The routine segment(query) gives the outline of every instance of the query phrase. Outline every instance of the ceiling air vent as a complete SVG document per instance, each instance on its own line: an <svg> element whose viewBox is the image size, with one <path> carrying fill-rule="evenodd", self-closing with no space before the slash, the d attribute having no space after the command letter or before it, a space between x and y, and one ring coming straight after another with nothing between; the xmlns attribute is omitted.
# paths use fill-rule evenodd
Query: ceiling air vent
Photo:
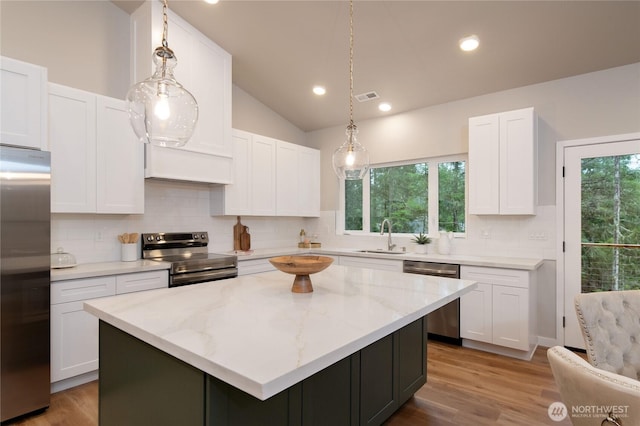
<svg viewBox="0 0 640 426"><path fill-rule="evenodd" d="M375 91L371 91L366 93L355 95L356 100L360 102L364 102L380 98L380 97Z"/></svg>

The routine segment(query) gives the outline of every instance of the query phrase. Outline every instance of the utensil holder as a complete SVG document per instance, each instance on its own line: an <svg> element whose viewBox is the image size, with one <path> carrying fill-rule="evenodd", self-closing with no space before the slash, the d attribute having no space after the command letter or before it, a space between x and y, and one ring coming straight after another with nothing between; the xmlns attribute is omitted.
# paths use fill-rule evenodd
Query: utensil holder
<svg viewBox="0 0 640 426"><path fill-rule="evenodd" d="M124 261L135 261L138 259L137 252L137 243L129 243L125 244L121 244L121 260Z"/></svg>

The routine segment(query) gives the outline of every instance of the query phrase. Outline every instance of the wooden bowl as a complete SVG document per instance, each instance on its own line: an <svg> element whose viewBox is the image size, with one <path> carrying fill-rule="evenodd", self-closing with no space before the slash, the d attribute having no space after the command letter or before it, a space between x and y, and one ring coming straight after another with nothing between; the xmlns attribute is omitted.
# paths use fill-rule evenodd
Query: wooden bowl
<svg viewBox="0 0 640 426"><path fill-rule="evenodd" d="M291 274L296 274L291 291L297 293L304 293L313 292L312 284L309 275L323 270L330 266L333 261L332 257L320 256L281 256L268 259L271 263L280 271Z"/></svg>

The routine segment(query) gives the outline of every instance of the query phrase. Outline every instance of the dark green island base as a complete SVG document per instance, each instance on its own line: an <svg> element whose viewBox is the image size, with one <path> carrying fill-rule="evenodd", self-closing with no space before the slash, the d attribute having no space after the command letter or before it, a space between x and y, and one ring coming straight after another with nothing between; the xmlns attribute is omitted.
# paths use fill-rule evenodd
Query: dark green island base
<svg viewBox="0 0 640 426"><path fill-rule="evenodd" d="M273 426L314 425L380 425L418 390L426 383L426 316L389 335L264 401L258 399L100 320L100 345L99 422L100 426L162 426L221 425L240 426L263 425Z"/></svg>

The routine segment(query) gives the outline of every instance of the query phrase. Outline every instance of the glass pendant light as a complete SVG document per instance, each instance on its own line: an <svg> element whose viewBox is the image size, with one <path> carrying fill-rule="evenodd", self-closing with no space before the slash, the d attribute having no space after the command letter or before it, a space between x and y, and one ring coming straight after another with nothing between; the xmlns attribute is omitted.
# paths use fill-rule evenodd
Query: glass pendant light
<svg viewBox="0 0 640 426"><path fill-rule="evenodd" d="M360 180L366 175L369 169L369 155L366 149L357 140L358 129L353 120L353 0L350 0L350 34L349 57L349 71L350 85L349 108L350 119L349 124L346 129L346 140L334 153L332 158L334 171L340 179L353 180Z"/></svg>
<svg viewBox="0 0 640 426"><path fill-rule="evenodd" d="M132 86L126 95L128 111L131 123L135 133L142 142L165 147L180 147L187 143L194 131L198 118L198 105L193 95L177 82L173 74L173 70L177 64L177 59L173 51L168 47L167 36L168 31L167 0L163 0L163 33L162 46L157 47L152 55L156 68L154 75Z"/></svg>

